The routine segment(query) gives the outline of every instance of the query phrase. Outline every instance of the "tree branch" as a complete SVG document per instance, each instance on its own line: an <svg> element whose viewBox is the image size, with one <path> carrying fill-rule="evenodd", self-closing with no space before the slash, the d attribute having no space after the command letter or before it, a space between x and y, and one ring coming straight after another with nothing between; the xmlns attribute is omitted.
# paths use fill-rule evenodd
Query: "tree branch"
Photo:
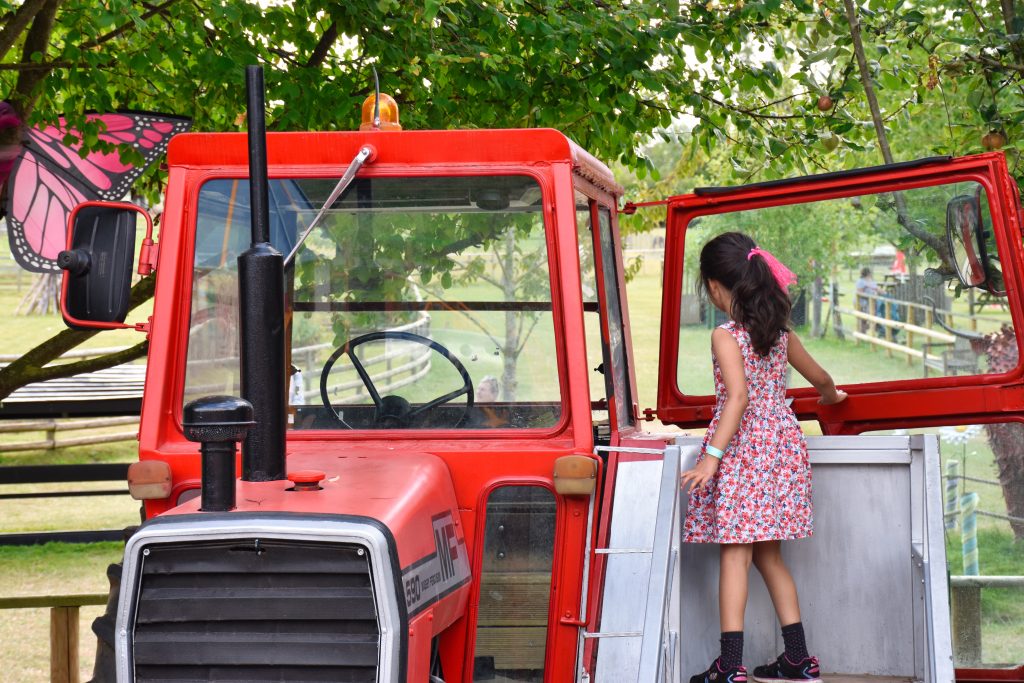
<svg viewBox="0 0 1024 683"><path fill-rule="evenodd" d="M880 148L885 164L893 164L893 159L879 105L872 83L862 40L859 20L852 0L844 0L846 13L866 99L868 103ZM943 240L919 228L910 217L902 192L897 191L893 193L897 211L897 220L906 231L933 249L944 263L949 263L948 248Z"/></svg>
<svg viewBox="0 0 1024 683"><path fill-rule="evenodd" d="M56 11L62 0L45 0L43 5L35 15L25 40L23 51L22 62L30 62L32 55L38 52L45 55L48 49L50 37L52 33ZM50 70L20 71L12 96L14 105L21 115L22 119L26 121L34 106L37 96L35 92L36 88L49 74Z"/></svg>
<svg viewBox="0 0 1024 683"><path fill-rule="evenodd" d="M3 28L0 32L0 59L1 61L16 42L18 38L26 29L47 0L26 0L13 14L9 19L5 17L5 22Z"/></svg>
<svg viewBox="0 0 1024 683"><path fill-rule="evenodd" d="M22 62L16 63L0 64L0 71L16 71L20 72L43 71L49 72L55 69L62 68L71 68L75 67L86 68L92 68L92 65L85 63L78 63L64 60L66 61L46 62Z"/></svg>
<svg viewBox="0 0 1024 683"><path fill-rule="evenodd" d="M324 32L306 64L306 68L315 68L321 66L329 53L331 48L337 40L339 33L337 23L333 21Z"/></svg>
<svg viewBox="0 0 1024 683"><path fill-rule="evenodd" d="M117 37L129 30L136 27L135 21L130 21L100 37L82 44L79 49L86 50L96 47ZM168 7L179 0L165 0L164 4L153 6L139 17L143 21L147 20L153 16L158 14L162 14Z"/></svg>
<svg viewBox="0 0 1024 683"><path fill-rule="evenodd" d="M148 340L144 340L133 346L117 352L72 363L53 365L33 370L28 373L29 379L26 383L37 382L105 369L132 361L144 356L148 350Z"/></svg>

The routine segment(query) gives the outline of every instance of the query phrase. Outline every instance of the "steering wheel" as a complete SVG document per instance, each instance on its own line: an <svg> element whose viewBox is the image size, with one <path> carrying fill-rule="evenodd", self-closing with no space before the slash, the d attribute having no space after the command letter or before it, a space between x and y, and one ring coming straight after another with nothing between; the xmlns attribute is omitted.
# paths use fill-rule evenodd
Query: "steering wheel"
<svg viewBox="0 0 1024 683"><path fill-rule="evenodd" d="M326 362L320 377L320 392L323 403L333 417L345 427L352 428L340 418L329 398L327 383L329 374L335 362L344 354L348 355L375 406L374 424L381 428L405 428L424 413L465 394L468 398L465 407L451 427L459 427L465 422L474 403L474 391L468 371L449 349L435 341L413 333L397 331L381 331L365 334L350 340L335 350ZM453 365L464 382L461 387L415 408L405 398L395 395L381 396L363 365L354 352L357 347L366 343L385 339L395 339L415 342L436 351Z"/></svg>

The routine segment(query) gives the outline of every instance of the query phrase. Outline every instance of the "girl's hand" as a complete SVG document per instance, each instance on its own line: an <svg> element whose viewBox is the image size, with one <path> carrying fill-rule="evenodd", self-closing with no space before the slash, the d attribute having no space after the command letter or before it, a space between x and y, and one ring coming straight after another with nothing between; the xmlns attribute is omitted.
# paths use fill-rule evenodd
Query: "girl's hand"
<svg viewBox="0 0 1024 683"><path fill-rule="evenodd" d="M704 488L711 480L719 468L720 461L716 458L706 454L702 461L693 469L683 473L680 479L680 488L686 488L687 484L692 484L691 490L696 490Z"/></svg>
<svg viewBox="0 0 1024 683"><path fill-rule="evenodd" d="M831 396L822 396L818 402L821 405L834 405L843 402L848 396L846 392L842 390L836 389Z"/></svg>

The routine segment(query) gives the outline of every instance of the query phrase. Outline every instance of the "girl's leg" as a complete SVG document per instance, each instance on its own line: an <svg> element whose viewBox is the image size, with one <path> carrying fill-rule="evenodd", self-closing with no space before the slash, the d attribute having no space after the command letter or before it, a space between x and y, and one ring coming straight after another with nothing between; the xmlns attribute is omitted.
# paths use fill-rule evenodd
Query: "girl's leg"
<svg viewBox="0 0 1024 683"><path fill-rule="evenodd" d="M748 591L748 576L753 554L753 544L720 544L720 570L719 599L721 626L722 632L742 632Z"/></svg>
<svg viewBox="0 0 1024 683"><path fill-rule="evenodd" d="M764 580L769 592L781 625L784 627L801 621L797 591L794 581L781 555L781 541L765 541L753 544L752 561Z"/></svg>
<svg viewBox="0 0 1024 683"><path fill-rule="evenodd" d="M755 668L754 680L785 681L820 681L818 661L810 656L807 650L795 583L781 555L781 541L755 542L753 549L753 562L763 577L772 599L782 628L782 634L785 645L785 652L775 663Z"/></svg>
<svg viewBox="0 0 1024 683"><path fill-rule="evenodd" d="M748 590L748 580L749 570L752 559L752 546L748 544L721 544L720 549L720 571L719 594L721 629L721 654L717 664L722 671L733 671L742 667L743 647L743 623Z"/></svg>

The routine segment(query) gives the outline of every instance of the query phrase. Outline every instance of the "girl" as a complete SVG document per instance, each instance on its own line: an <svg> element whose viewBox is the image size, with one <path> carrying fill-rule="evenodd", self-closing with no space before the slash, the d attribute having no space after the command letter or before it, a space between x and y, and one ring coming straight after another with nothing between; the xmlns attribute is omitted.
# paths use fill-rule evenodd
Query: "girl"
<svg viewBox="0 0 1024 683"><path fill-rule="evenodd" d="M712 303L732 319L712 332L712 348L717 404L695 468L682 474L681 485L692 484L683 533L684 542L720 543L720 580L721 654L704 673L693 676L690 683L738 683L748 680L742 661L743 627L749 567L752 561L765 580L782 627L785 649L775 662L754 669L755 682L807 681L820 683L818 661L807 653L795 585L780 553L780 540L808 537L812 534L811 477L805 440L795 416L786 403L786 364L791 364L821 395L819 403L830 406L847 398L788 329L791 307L787 289L797 279L788 269L744 234L733 232L717 236L703 247L700 258L701 282Z"/></svg>

